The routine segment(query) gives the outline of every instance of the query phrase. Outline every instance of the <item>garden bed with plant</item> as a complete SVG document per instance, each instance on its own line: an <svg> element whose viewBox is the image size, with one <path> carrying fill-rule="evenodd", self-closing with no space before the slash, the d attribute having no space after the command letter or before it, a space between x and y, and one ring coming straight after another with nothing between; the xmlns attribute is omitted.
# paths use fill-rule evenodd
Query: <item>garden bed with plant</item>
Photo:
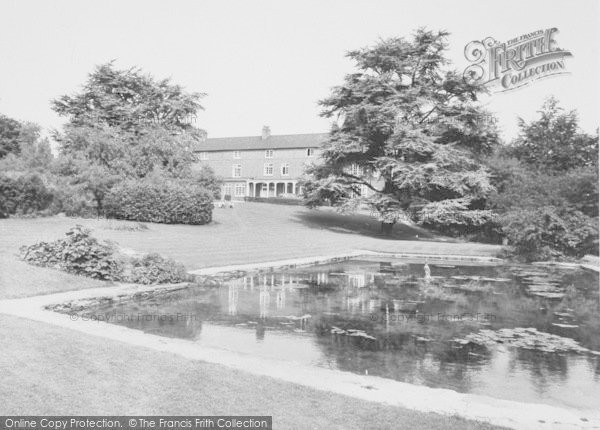
<svg viewBox="0 0 600 430"><path fill-rule="evenodd" d="M130 257L119 251L117 244L108 242L100 242L90 234L90 230L78 225L68 231L65 238L50 242L41 242L28 246L20 247L20 258L33 265L61 270L73 274L101 280L145 284L157 284L187 282L194 278L187 273L184 266L172 260L155 253L147 254L140 257Z"/></svg>

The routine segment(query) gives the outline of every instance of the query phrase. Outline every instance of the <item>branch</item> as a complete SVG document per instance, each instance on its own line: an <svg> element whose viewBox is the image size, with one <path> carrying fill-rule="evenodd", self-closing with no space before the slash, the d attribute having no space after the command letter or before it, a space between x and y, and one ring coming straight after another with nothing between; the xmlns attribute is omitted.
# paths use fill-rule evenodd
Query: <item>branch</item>
<svg viewBox="0 0 600 430"><path fill-rule="evenodd" d="M354 175L348 174L343 172L339 175L346 178L353 179L358 183L366 186L372 190L378 193L383 193L383 190L379 190L363 179Z"/></svg>

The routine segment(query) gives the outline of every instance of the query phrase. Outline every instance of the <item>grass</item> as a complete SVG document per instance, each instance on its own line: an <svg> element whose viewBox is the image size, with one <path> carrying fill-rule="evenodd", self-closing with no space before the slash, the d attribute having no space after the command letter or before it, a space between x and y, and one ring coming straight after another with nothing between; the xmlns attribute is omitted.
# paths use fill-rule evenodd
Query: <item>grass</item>
<svg viewBox="0 0 600 430"><path fill-rule="evenodd" d="M0 395L3 414L128 415L273 415L275 429L389 429L393 428L420 429L492 429L497 427L456 418L424 413L367 402L335 394L323 392L270 378L256 376L216 365L188 360L174 355L144 349L113 341L101 340L41 323L0 315L0 342L3 346L0 362L3 373Z"/></svg>
<svg viewBox="0 0 600 430"><path fill-rule="evenodd" d="M486 424L361 401L264 377L259 377L212 364L188 360L172 354L156 352L114 341L90 337L77 332L0 314L0 368L2 372L0 393L3 414L55 414L76 415L93 414L246 415L273 415L275 429L377 429L400 428L423 429L479 429L498 428ZM158 252L182 262L190 269L211 266L275 260L341 252L357 248L388 251L423 252L480 255L493 255L498 249L489 245L441 242L421 230L399 225L394 233L394 240L378 237L376 222L364 216L342 217L328 211L309 211L305 208L249 203L230 209L215 209L215 223L205 226L191 226L147 224L147 231L134 223L56 217L37 219L16 219L0 220L0 298L20 297L108 285L103 282L27 265L17 259L18 248L23 245L59 238L73 225L80 224L93 228L95 237L115 241L125 248L140 252Z"/></svg>
<svg viewBox="0 0 600 430"><path fill-rule="evenodd" d="M135 229L138 223L121 221L121 227L113 221L56 217L32 220L26 219L0 220L0 233L3 229L8 233L6 241L0 247L0 252L16 253L20 245L59 238L74 224L81 224L94 229L93 236L114 241L123 247L141 252L156 252L182 263L190 270L206 267L278 260L316 255L327 255L355 249L365 249L392 252L405 252L494 256L499 250L498 246L474 243L464 243L436 238L421 229L398 224L394 230L393 239L379 236L379 222L365 215L341 216L329 210L310 210L302 207L252 203L241 203L232 209L226 208L216 208L214 212L214 222L204 226L145 224L149 230Z"/></svg>

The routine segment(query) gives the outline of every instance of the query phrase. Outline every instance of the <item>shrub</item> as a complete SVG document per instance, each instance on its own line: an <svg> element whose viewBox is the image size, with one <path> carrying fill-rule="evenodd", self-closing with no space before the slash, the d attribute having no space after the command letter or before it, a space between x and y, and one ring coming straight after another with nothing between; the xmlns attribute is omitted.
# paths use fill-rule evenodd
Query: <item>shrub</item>
<svg viewBox="0 0 600 430"><path fill-rule="evenodd" d="M49 208L54 198L52 191L47 188L39 175L35 174L22 175L15 179L2 175L0 177L0 217L7 217L14 214L25 215L39 213Z"/></svg>
<svg viewBox="0 0 600 430"><path fill-rule="evenodd" d="M588 253L598 254L598 228L597 221L577 211L551 206L546 206L541 208L511 211L502 217L503 229L518 255L529 261L555 258L563 256L580 257Z"/></svg>
<svg viewBox="0 0 600 430"><path fill-rule="evenodd" d="M59 269L71 273L102 280L120 280L122 269L122 263L115 257L113 248L107 244L101 244L94 238L90 236L90 231L79 225L66 232L67 238L51 242L42 242L29 246L21 248L21 258L34 265Z"/></svg>
<svg viewBox="0 0 600 430"><path fill-rule="evenodd" d="M29 246L21 248L21 258L31 264L43 267L48 267L61 270L75 274L102 280L123 281L143 284L166 283L175 283L189 281L193 278L187 274L184 266L170 259L164 258L157 254L148 254L141 258L129 258L118 254L110 244L100 243L90 235L90 231L79 225L66 232L66 238L52 242L42 242Z"/></svg>
<svg viewBox="0 0 600 430"><path fill-rule="evenodd" d="M206 224L212 220L213 196L201 186L184 180L165 180L161 182L149 180L131 180L118 185L112 188L105 200L105 212L107 217L146 222L193 224Z"/></svg>
<svg viewBox="0 0 600 430"><path fill-rule="evenodd" d="M170 259L164 258L158 254L148 254L141 258L136 258L132 259L130 273L125 276L125 281L142 284L167 283L172 283L185 282L191 280L191 276L187 274L184 266Z"/></svg>
<svg viewBox="0 0 600 430"><path fill-rule="evenodd" d="M18 189L15 180L2 175L0 178L0 218L6 218L11 214L15 213L16 206L18 202Z"/></svg>

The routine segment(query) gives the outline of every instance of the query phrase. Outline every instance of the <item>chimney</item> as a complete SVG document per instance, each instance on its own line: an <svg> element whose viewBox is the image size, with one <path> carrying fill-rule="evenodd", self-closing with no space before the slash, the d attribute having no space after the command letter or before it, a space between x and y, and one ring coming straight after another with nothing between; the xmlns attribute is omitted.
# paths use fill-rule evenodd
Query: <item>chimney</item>
<svg viewBox="0 0 600 430"><path fill-rule="evenodd" d="M268 126L263 126L262 131L262 140L265 140L269 138L271 134L270 127Z"/></svg>

